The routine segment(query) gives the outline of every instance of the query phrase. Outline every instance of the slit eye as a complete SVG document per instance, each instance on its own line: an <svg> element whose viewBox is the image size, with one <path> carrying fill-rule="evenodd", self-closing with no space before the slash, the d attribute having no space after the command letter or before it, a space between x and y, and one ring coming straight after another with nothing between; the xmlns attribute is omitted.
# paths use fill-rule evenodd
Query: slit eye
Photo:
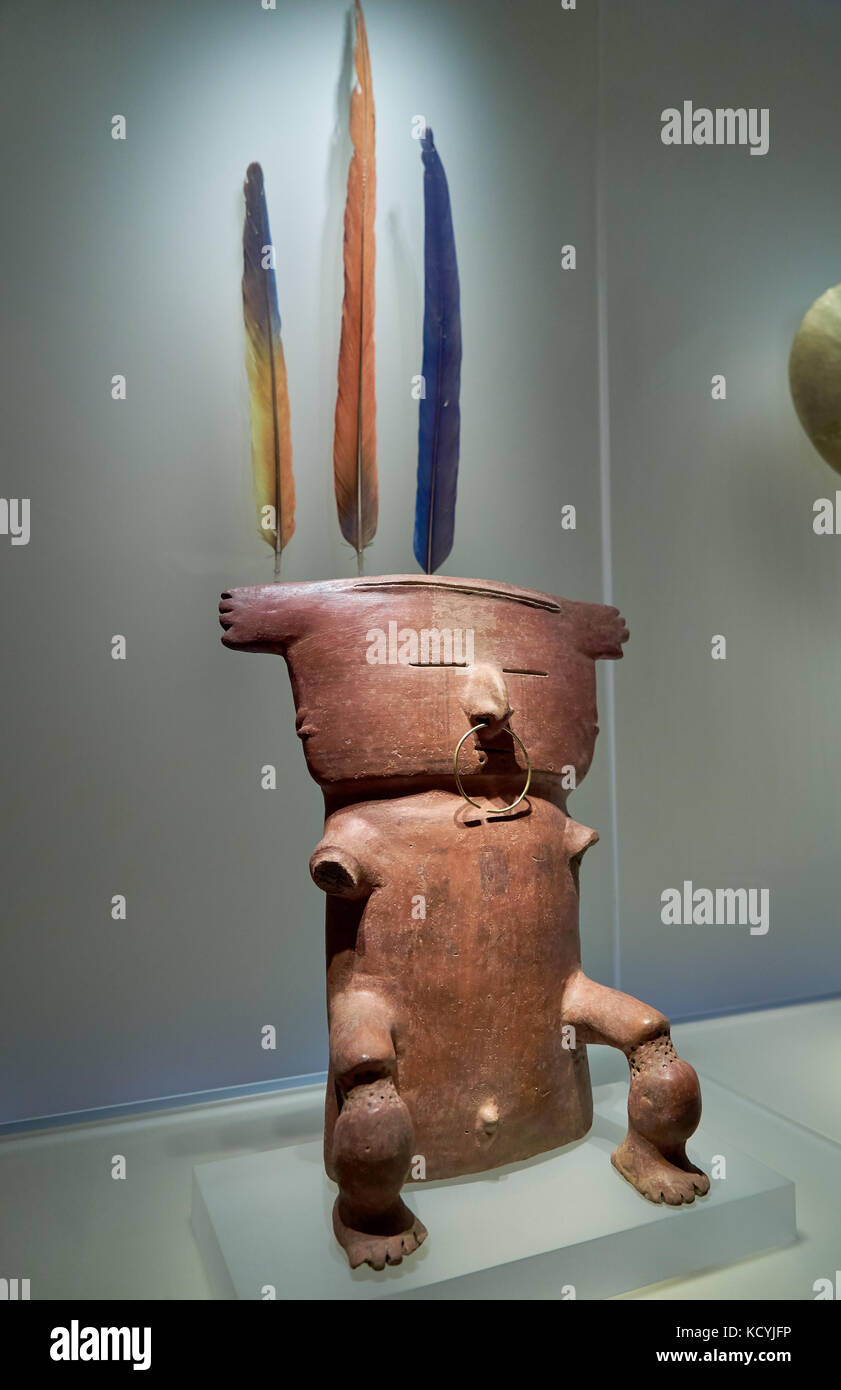
<svg viewBox="0 0 841 1390"><path fill-rule="evenodd" d="M419 662L408 662L407 665L413 668L420 669L434 669L445 668L468 669L469 663L465 662Z"/></svg>

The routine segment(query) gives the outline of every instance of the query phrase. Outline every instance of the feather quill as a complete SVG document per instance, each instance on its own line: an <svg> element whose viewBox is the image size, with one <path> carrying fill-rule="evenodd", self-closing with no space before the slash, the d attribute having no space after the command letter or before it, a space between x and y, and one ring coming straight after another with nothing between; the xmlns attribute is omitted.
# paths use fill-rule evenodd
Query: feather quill
<svg viewBox="0 0 841 1390"><path fill-rule="evenodd" d="M425 288L422 371L425 389L420 401L417 485L413 554L425 573L434 573L449 555L453 545L460 439L460 409L459 402L462 350L459 281L448 184L434 141L431 128L421 141L424 176L425 238L424 246Z"/></svg>
<svg viewBox="0 0 841 1390"><path fill-rule="evenodd" d="M270 232L261 165L252 162L248 168L244 187L245 201L242 292L246 342L246 362L250 395L252 462L260 534L275 552L274 578L279 578L281 553L294 532L295 493L293 475L289 401ZM264 526L265 507L272 507L276 527Z"/></svg>
<svg viewBox="0 0 841 1390"><path fill-rule="evenodd" d="M341 534L355 548L361 573L363 551L376 533L378 505L376 445L375 346L374 335L375 291L375 239L374 232L376 193L375 150L375 116L368 44L362 6L355 0L355 84L351 95L349 129L353 150L349 168L344 226L344 286L334 441L334 484Z"/></svg>

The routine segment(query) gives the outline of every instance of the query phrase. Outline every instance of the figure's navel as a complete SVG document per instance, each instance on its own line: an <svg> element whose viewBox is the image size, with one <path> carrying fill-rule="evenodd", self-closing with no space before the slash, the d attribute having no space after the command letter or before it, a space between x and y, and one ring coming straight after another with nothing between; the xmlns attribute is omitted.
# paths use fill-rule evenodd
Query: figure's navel
<svg viewBox="0 0 841 1390"><path fill-rule="evenodd" d="M476 1119L476 1130L479 1141L485 1144L492 1142L496 1137L499 1129L500 1119L498 1106L495 1100L489 1099L478 1108Z"/></svg>

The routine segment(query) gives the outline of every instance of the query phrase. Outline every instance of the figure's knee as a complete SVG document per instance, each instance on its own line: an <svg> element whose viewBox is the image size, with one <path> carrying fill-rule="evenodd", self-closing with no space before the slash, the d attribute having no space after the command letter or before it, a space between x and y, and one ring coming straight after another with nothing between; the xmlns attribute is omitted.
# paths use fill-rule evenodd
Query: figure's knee
<svg viewBox="0 0 841 1390"><path fill-rule="evenodd" d="M409 1111L397 1090L393 1077L382 1076L375 1079L358 1081L345 1091L333 1132L331 1167L345 1200L352 1201L355 1225L364 1217L375 1215L394 1203L407 1177L412 1158L414 1134Z"/></svg>
<svg viewBox="0 0 841 1390"><path fill-rule="evenodd" d="M631 1073L631 1083L628 1105L629 1121L638 1134L661 1149L681 1143L697 1128L701 1114L700 1087L695 1069L677 1055L670 1037L667 1033L642 1042L629 1052L628 1057Z"/></svg>
<svg viewBox="0 0 841 1390"><path fill-rule="evenodd" d="M663 1040L664 1045L670 1045L670 1024L668 1018L657 1010L634 999L630 1001L634 1007L629 1010L625 1031L624 1049L630 1058L631 1053L642 1046L659 1043Z"/></svg>
<svg viewBox="0 0 841 1390"><path fill-rule="evenodd" d="M331 1061L339 1098L339 1111L333 1131L332 1168L341 1189L352 1196L356 1215L378 1212L393 1199L404 1183L412 1157L413 1129L408 1109L399 1094L396 1082L397 1059L393 1036L393 1016L387 1001L376 993L352 991L335 1001L331 1010L330 1033Z"/></svg>

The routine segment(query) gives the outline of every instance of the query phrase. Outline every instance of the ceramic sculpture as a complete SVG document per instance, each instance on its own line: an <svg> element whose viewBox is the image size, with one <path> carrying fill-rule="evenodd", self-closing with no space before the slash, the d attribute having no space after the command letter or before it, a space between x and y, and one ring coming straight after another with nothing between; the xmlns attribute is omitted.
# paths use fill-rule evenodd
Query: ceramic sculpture
<svg viewBox="0 0 841 1390"><path fill-rule="evenodd" d="M388 576L234 589L222 595L220 618L228 648L282 655L288 665L307 766L325 798L325 834L311 857L311 876L326 895L327 993L330 1050L324 1163L339 1189L332 1222L352 1266L397 1264L426 1238L426 1230L401 1199L402 1188L418 1160L427 1181L486 1171L563 1146L587 1134L593 1117L586 1044L605 1044L624 1051L630 1066L629 1133L611 1159L622 1176L651 1201L680 1205L709 1190L709 1180L687 1159L685 1144L701 1117L697 1074L673 1051L667 1018L638 1000L589 980L581 970L578 925L579 865L598 835L569 816L566 797L590 767L597 733L595 661L620 658L628 632L617 610L486 581L421 576Z"/></svg>

